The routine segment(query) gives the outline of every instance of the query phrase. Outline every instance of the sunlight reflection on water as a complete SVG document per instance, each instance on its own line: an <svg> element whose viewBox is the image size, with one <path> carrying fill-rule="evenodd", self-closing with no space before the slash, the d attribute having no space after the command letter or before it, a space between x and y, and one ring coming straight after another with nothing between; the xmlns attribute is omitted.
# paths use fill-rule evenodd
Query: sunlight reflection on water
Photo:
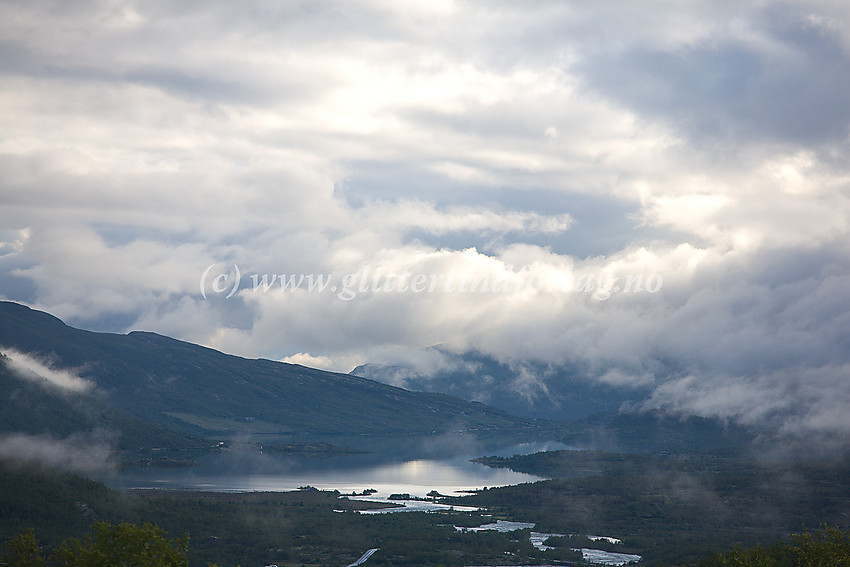
<svg viewBox="0 0 850 567"><path fill-rule="evenodd" d="M174 469L152 468L133 468L125 470L105 481L111 486L120 489L143 488L180 489L230 492L253 491L291 491L306 486L349 493L372 489L377 491L371 498L385 498L394 493L407 493L415 497L424 497L434 489L444 495L456 495L464 491L538 481L540 477L503 469L494 469L468 460L480 455L464 455L441 459L415 459L398 462L376 462L377 458L366 455L349 455L326 458L295 457L255 454L216 454L199 457L197 467ZM543 443L517 445L487 454L509 454L541 450Z"/></svg>

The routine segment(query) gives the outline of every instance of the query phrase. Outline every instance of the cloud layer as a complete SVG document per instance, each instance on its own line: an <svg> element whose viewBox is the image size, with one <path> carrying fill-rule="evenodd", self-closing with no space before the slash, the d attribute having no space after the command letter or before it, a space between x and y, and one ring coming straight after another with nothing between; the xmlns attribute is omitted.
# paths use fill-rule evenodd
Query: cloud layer
<svg viewBox="0 0 850 567"><path fill-rule="evenodd" d="M116 464L110 460L111 446L100 433L82 435L73 435L64 439L56 439L51 437L25 434L7 434L0 436L0 462L9 465L19 467L44 466L82 473L102 473L114 470Z"/></svg>
<svg viewBox="0 0 850 567"><path fill-rule="evenodd" d="M126 1L36 2L0 4L0 295L44 309L86 329L157 331L243 355L293 360L346 371L361 362L398 360L434 343L459 352L474 349L510 362L581 363L590 379L655 387L652 404L753 422L775 421L792 430L850 431L841 409L850 398L850 239L850 99L850 12L840 1L657 4L533 2L346 2L182 4ZM328 275L337 290L251 291L251 275ZM399 290L386 283L420 276L460 282L500 282L499 291ZM200 277L211 264L223 292L200 293ZM370 283L346 301L339 296L346 276ZM235 268L243 275L241 288L226 300Z"/></svg>
<svg viewBox="0 0 850 567"><path fill-rule="evenodd" d="M19 377L39 383L75 392L87 392L95 386L91 381L81 378L72 370L53 367L49 361L43 361L36 357L5 347L0 347L2 354L6 356L8 365Z"/></svg>

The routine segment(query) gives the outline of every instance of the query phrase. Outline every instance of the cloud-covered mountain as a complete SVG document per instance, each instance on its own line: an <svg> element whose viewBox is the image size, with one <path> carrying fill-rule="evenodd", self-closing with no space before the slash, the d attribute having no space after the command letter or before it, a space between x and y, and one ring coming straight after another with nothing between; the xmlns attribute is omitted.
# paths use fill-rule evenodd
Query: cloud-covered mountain
<svg viewBox="0 0 850 567"><path fill-rule="evenodd" d="M416 391L445 393L462 399L485 403L517 415L563 421L572 421L598 413L615 413L622 409L635 408L645 401L651 391L645 388L600 383L587 378L583 369L575 367L555 367L538 364L517 365L500 362L495 358L477 353L456 354L434 347L424 351L414 360L406 364L365 364L354 369L351 374Z"/></svg>

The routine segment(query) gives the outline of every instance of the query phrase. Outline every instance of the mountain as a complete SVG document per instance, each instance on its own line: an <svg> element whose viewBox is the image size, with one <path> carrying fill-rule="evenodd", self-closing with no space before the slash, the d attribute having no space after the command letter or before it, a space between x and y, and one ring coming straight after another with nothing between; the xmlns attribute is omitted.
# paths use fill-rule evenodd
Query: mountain
<svg viewBox="0 0 850 567"><path fill-rule="evenodd" d="M480 353L455 354L433 346L424 352L422 357L426 362L418 367L410 365L365 364L354 369L351 374L421 392L440 392L471 401L479 401L516 415L562 421L573 421L596 413L616 412L625 402L636 402L646 398L648 391L614 386L586 379L587 372L575 366L553 366L530 363L511 365Z"/></svg>
<svg viewBox="0 0 850 567"><path fill-rule="evenodd" d="M547 425L531 419L521 418L480 403L471 403L444 394L413 392L360 377L267 360L243 358L149 332L132 332L128 334L99 333L72 328L53 316L13 302L0 302L0 353L11 349L48 362L51 368L69 369L79 378L95 384L90 391L59 400L55 392L44 394L30 388L27 392L29 406L6 402L7 415L2 426L8 430L21 427L36 405L55 407L57 433L66 433L83 424L83 416L106 415L106 426L123 430L138 428L144 423L169 435L210 436L241 434L272 434L299 440L331 436L429 435L456 432L534 432ZM6 371L3 387L20 389ZM38 428L51 428L46 422Z"/></svg>
<svg viewBox="0 0 850 567"><path fill-rule="evenodd" d="M0 391L4 392L0 400L0 433L24 433L30 435L48 435L63 437L92 434L110 437L117 432L121 433L115 441L116 449L129 450L141 447L201 447L209 444L202 437L171 429L136 417L113 406L101 399L51 386L20 375L20 371L14 370L7 356L0 355Z"/></svg>
<svg viewBox="0 0 850 567"><path fill-rule="evenodd" d="M663 410L653 410L640 412L620 412L600 413L585 417L565 425L566 432L560 440L569 445L621 453L694 453L727 456L735 456L749 453L757 440L767 441L763 431L726 421L718 418L689 415Z"/></svg>
<svg viewBox="0 0 850 567"><path fill-rule="evenodd" d="M716 418L687 415L668 410L636 411L650 394L650 390L613 386L586 379L586 372L575 366L551 366L527 363L517 366L512 366L480 353L455 354L436 347L426 350L418 366L369 364L354 368L352 374L419 391L441 392L469 400L478 400L516 415L554 420L563 423L559 440L570 446L621 452L659 452L731 455L745 452L757 438L766 439L766 434Z"/></svg>

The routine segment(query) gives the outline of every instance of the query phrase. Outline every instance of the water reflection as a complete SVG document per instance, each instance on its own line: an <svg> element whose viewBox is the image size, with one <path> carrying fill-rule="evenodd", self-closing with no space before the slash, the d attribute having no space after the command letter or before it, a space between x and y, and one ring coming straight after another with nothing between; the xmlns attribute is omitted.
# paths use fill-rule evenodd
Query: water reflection
<svg viewBox="0 0 850 567"><path fill-rule="evenodd" d="M147 468L130 468L106 480L111 487L122 489L155 488L221 491L287 491L309 486L327 490L338 490L343 493L360 492L366 489L376 489L373 497L385 498L394 493L407 493L415 497L424 497L433 489L445 495L455 495L461 491L538 481L539 477L503 469L493 469L468 460L486 454L510 455L537 451L546 448L565 448L561 444L527 443L474 454L401 460L385 453L377 454L349 454L330 457L301 457L261 454L257 451L246 450L229 453L205 455L199 458L197 467L179 469Z"/></svg>

